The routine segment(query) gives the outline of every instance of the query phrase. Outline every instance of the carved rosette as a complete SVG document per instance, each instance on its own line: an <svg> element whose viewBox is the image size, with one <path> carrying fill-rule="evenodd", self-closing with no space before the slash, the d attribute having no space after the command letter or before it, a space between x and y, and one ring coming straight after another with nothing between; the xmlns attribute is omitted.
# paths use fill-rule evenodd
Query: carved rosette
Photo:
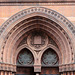
<svg viewBox="0 0 75 75"><path fill-rule="evenodd" d="M40 31L34 31L36 32L32 32L31 35L30 33L27 39L27 43L29 46L30 47L34 50L39 50L37 51L41 50L47 46L48 42L48 36L44 33Z"/></svg>

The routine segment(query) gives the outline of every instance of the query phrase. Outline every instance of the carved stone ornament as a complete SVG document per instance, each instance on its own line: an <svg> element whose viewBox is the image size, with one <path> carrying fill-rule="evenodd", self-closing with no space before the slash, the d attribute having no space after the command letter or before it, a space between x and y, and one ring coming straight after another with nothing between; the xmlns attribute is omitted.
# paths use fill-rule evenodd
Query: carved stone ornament
<svg viewBox="0 0 75 75"><path fill-rule="evenodd" d="M36 32L32 32L31 35L30 33L27 39L27 44L32 48L35 50L40 50L46 47L48 43L48 38L46 34L40 31L34 31Z"/></svg>

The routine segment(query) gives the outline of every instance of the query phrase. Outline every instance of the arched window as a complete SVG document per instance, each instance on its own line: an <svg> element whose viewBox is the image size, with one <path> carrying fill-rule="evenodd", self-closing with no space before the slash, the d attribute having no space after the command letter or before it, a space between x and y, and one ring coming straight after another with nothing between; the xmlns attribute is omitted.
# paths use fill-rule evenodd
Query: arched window
<svg viewBox="0 0 75 75"><path fill-rule="evenodd" d="M17 57L17 65L33 65L34 61L33 55L32 54L28 49L24 48L24 49L20 51Z"/></svg>
<svg viewBox="0 0 75 75"><path fill-rule="evenodd" d="M59 64L59 61L58 56L55 51L50 48L46 50L42 56L42 66L46 66L44 65L48 66L46 65L50 66L54 66Z"/></svg>

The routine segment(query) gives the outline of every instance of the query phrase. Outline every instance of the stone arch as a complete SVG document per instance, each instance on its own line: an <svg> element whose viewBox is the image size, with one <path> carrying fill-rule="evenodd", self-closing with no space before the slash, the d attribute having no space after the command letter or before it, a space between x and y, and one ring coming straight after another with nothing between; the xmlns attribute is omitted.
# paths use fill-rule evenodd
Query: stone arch
<svg viewBox="0 0 75 75"><path fill-rule="evenodd" d="M74 62L74 53L75 41L74 43L75 37L74 39L75 35L75 28L70 21L68 21L65 17L58 13L50 9L45 8L41 7L31 7L33 8L26 9L14 15L10 18L1 26L0 31L0 50L1 48L0 54L0 58L1 56L0 61L2 62L14 64L16 63L12 61L15 60L12 58L14 58L13 56L16 51L17 47L21 40L26 36L23 35L31 30L35 30L33 29L39 28L46 31L51 36L56 43L57 41L57 45L59 46L60 53L62 53L62 58L61 56L62 61L61 64L75 63ZM37 23L38 20L39 22L38 24L40 25L36 25ZM32 20L29 19L32 18ZM36 18L39 17L41 18ZM66 55L66 59L65 57Z"/></svg>
<svg viewBox="0 0 75 75"><path fill-rule="evenodd" d="M22 33L21 32L21 34L22 34ZM11 39L11 38L10 37L10 39ZM9 41L10 41L10 40L9 39ZM8 45L8 44L7 43L7 45ZM6 49L6 48L5 47L5 49ZM4 53L4 55L5 55L5 54Z"/></svg>
<svg viewBox="0 0 75 75"><path fill-rule="evenodd" d="M32 29L34 29L33 27ZM8 45L9 43L7 44ZM13 35L13 36L15 36ZM35 27L36 28L36 27ZM25 31L24 31L25 32ZM16 32L15 33L16 33ZM22 33L21 33L22 34ZM11 38L10 38L11 39ZM9 40L10 41L10 40ZM7 48L8 48L8 47ZM6 49L6 48L5 48ZM12 52L11 53L12 53ZM4 54L5 55L5 54ZM5 56L6 57L6 56Z"/></svg>
<svg viewBox="0 0 75 75"><path fill-rule="evenodd" d="M36 14L33 15L38 15L38 13L40 13L39 15L41 15L41 12L43 14L43 16L45 16L44 13L47 14L46 17L52 19L54 21L56 20L57 22L59 21L59 22L63 22L64 25L67 26L67 28L74 34L75 34L75 28L74 25L66 18L64 16L53 10L47 8L44 8L44 7L32 7L33 8L25 9L26 10L20 11L19 13L17 13L8 19L5 23L3 23L3 25L1 26L1 28L0 28L0 35L2 35L3 32L4 32L5 29L9 26L10 26L10 24L21 18L22 18L27 15L29 17L28 14L31 14L36 12ZM48 17L47 15L49 15ZM42 12L43 12L43 13ZM31 15L32 16L32 15ZM49 17L50 16L50 17Z"/></svg>

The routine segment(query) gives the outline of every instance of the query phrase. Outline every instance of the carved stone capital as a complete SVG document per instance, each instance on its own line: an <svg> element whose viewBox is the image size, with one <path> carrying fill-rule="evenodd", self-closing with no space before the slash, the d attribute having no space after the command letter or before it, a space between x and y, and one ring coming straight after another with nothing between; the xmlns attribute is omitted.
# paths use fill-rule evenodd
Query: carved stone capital
<svg viewBox="0 0 75 75"><path fill-rule="evenodd" d="M34 72L41 72L41 65L34 65Z"/></svg>
<svg viewBox="0 0 75 75"><path fill-rule="evenodd" d="M74 69L75 64L67 64L59 66L59 72L64 72L71 71L75 71L75 67Z"/></svg>
<svg viewBox="0 0 75 75"><path fill-rule="evenodd" d="M16 72L16 65L3 63L0 63L0 70L3 71L9 71Z"/></svg>

